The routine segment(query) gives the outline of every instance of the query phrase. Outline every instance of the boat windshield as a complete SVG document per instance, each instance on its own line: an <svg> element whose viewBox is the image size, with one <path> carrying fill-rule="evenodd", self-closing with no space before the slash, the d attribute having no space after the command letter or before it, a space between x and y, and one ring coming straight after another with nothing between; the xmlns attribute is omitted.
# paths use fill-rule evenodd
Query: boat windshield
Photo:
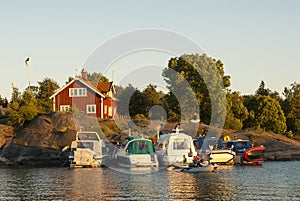
<svg viewBox="0 0 300 201"><path fill-rule="evenodd" d="M178 149L176 150L185 149L189 149L188 143L188 139L174 139L173 142L173 148L174 150Z"/></svg>
<svg viewBox="0 0 300 201"><path fill-rule="evenodd" d="M246 146L250 146L250 143L247 141L240 141L236 143L238 147Z"/></svg>
<svg viewBox="0 0 300 201"><path fill-rule="evenodd" d="M85 132L87 133L78 133L78 140L99 140L98 135L96 133L92 132L88 133L90 132Z"/></svg>
<svg viewBox="0 0 300 201"><path fill-rule="evenodd" d="M93 150L93 142L78 142L77 144L77 148L84 148Z"/></svg>

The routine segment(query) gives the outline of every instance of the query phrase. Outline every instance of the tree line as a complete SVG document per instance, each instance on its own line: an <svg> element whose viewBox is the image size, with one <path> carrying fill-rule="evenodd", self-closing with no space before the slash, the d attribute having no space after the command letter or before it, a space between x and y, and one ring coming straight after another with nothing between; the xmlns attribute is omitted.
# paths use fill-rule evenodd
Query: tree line
<svg viewBox="0 0 300 201"><path fill-rule="evenodd" d="M230 76L225 74L224 66L221 60L217 60L206 55L192 54L194 55L184 55L172 58L168 61L167 67L163 69L162 74L167 84L168 92L159 91L154 84L149 84L146 88L139 90L131 84L127 86L115 86L117 102L117 111L119 115L128 115L133 119L152 119L163 120L171 122L177 122L194 118L200 118L201 123L210 124L212 120L220 116L225 115L224 128L237 131L242 130L264 130L286 135L292 138L295 135L300 135L300 84L296 82L285 88L281 96L278 91L273 91L266 86L262 80L254 94L248 95L243 95L239 92L230 90ZM38 115L52 112L52 101L48 98L54 94L56 90L60 88L57 82L49 78L45 78L35 86L31 86L25 89L23 93L18 92L20 91L14 86L11 99L8 103L7 98L0 98L0 106L9 108L9 113L8 124L17 127L21 127ZM92 81L108 81L108 79L100 73L93 72L92 74L88 73L88 79ZM71 76L66 83L73 79ZM212 116L212 112L217 115Z"/></svg>
<svg viewBox="0 0 300 201"><path fill-rule="evenodd" d="M204 54L202 55L194 54L196 55L184 55L170 59L167 66L162 72L170 92L166 93L157 90L157 86L150 84L144 89L140 90L129 84L126 88L121 87L117 87L117 95L119 102L117 110L120 115L128 115L128 110L132 119L158 119L173 122L179 122L183 117L181 111L185 104L191 100L190 95L191 93L195 94L197 102L199 106L199 113L200 121L206 124L210 124L212 117L212 105L216 103L215 110L217 114L221 114L224 109L226 115L224 125L224 129L231 129L236 131L245 130L264 130L286 135L292 138L296 135L300 135L300 84L294 82L289 86L284 88L282 95L266 87L264 81L261 82L253 95L243 95L239 92L230 90L230 75L225 75L224 66L221 60L217 60ZM153 113L151 108L156 105L160 105L165 111L166 115L163 113ZM220 96L216 96L212 97L211 94L217 93L218 88ZM192 107L190 115L195 115ZM185 82L189 83L186 87L183 83ZM177 96L172 92L176 90ZM181 96L178 99L178 91ZM223 95L225 99L220 98ZM216 69L216 73L212 73Z"/></svg>

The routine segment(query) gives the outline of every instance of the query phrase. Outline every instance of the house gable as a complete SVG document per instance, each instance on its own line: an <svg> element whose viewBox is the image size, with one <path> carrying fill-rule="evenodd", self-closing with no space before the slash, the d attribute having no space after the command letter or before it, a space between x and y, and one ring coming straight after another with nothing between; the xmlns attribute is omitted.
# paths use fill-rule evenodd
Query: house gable
<svg viewBox="0 0 300 201"><path fill-rule="evenodd" d="M55 93L51 96L50 97L51 100L53 98L62 91L69 87L72 84L77 81L81 82L83 84L87 87L91 89L93 91L99 95L104 98L106 96L104 95L93 86L89 85L88 83L83 80L79 78L74 78L74 79L63 87L61 88Z"/></svg>
<svg viewBox="0 0 300 201"><path fill-rule="evenodd" d="M72 109L76 108L80 111L84 112L86 115L95 116L98 118L113 118L116 112L116 103L113 97L114 90L112 82L92 82L79 78L75 78L63 87L59 89L56 93L51 96L50 99L53 99L53 111L68 111Z"/></svg>

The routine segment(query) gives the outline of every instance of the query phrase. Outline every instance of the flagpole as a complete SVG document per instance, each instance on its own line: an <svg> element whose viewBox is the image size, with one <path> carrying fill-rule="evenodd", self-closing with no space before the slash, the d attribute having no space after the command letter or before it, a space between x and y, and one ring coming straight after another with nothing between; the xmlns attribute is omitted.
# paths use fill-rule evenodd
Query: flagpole
<svg viewBox="0 0 300 201"><path fill-rule="evenodd" d="M29 88L30 86L30 69L28 65L28 78Z"/></svg>
<svg viewBox="0 0 300 201"><path fill-rule="evenodd" d="M30 67L29 62L30 58L29 57L25 60L25 64L28 69L28 82L30 88Z"/></svg>

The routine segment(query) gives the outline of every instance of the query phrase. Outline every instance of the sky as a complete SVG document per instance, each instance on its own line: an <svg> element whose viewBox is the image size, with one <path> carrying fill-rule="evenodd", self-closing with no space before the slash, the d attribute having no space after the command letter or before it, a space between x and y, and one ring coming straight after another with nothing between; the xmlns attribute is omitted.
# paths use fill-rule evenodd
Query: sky
<svg viewBox="0 0 300 201"><path fill-rule="evenodd" d="M231 76L231 90L238 91L242 94L253 94L263 79L268 88L282 93L284 88L295 82L300 83L300 60L298 55L300 51L300 1L259 0L249 1L234 0L230 1L146 1L71 1L67 0L61 1L56 0L50 1L13 1L0 1L0 58L1 78L0 93L1 97L11 98L12 84L22 91L30 84L35 85L47 77L54 79L62 87L70 76L78 75L83 67L88 71L94 71L103 69L96 66L83 66L91 54L102 44L118 36L135 30L152 28L167 30L180 34L193 41L209 56L222 60L226 74ZM132 59L124 58L114 63L112 71L100 72L112 79L117 83L136 66L142 66L146 60L154 59L153 66L165 67L170 56L164 53L160 55L156 54L135 54ZM136 75L129 79L133 83L144 75ZM26 68L24 60L30 56L30 67ZM156 76L147 71L147 79ZM136 62L132 60L139 60L144 62Z"/></svg>

